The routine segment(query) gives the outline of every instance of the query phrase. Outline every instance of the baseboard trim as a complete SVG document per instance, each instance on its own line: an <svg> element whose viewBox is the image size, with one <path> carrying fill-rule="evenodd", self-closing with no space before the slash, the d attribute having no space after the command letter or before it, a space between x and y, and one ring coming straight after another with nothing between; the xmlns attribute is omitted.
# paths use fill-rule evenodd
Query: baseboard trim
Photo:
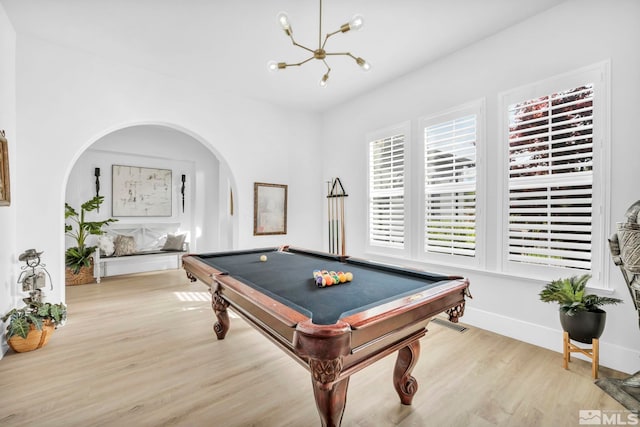
<svg viewBox="0 0 640 427"><path fill-rule="evenodd" d="M558 321L558 329L549 328L536 324L481 310L467 306L461 321L467 325L483 329L557 352L562 353L563 332ZM630 374L638 371L640 367L640 352L632 349L609 343L601 338L600 343L600 365L606 367ZM586 360L585 356L578 354L574 356ZM558 363L560 367L561 356Z"/></svg>

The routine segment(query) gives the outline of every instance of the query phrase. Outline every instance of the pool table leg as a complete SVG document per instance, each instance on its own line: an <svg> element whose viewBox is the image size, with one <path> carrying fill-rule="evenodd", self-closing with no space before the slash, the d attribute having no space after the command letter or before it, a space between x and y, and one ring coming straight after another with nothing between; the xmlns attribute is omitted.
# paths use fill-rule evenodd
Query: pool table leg
<svg viewBox="0 0 640 427"><path fill-rule="evenodd" d="M218 291L211 292L212 298L212 307L218 321L214 324L213 328L216 335L219 340L224 339L229 329L230 323L227 308L230 304L222 298Z"/></svg>
<svg viewBox="0 0 640 427"><path fill-rule="evenodd" d="M340 426L346 403L346 397L349 380L349 376L329 385L315 380L312 377L313 388L316 404L321 419L322 427L336 427Z"/></svg>
<svg viewBox="0 0 640 427"><path fill-rule="evenodd" d="M419 340L415 340L405 347L399 349L393 376L394 386L400 398L402 404L407 405L411 405L414 396L418 388L417 380L410 375L417 362L420 352L420 345Z"/></svg>
<svg viewBox="0 0 640 427"><path fill-rule="evenodd" d="M346 396L349 380L349 375L343 375L344 359L351 351L351 326L340 320L333 325L316 325L310 319L297 323L293 341L294 349L297 355L308 362L316 404L323 426L330 427L340 426L346 403Z"/></svg>

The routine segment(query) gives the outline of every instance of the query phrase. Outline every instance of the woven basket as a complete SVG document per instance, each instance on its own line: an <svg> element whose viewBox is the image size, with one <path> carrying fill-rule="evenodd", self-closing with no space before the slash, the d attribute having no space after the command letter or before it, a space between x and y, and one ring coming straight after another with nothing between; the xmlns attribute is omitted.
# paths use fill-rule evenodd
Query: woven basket
<svg viewBox="0 0 640 427"><path fill-rule="evenodd" d="M93 259L89 267L81 267L79 272L76 274L73 273L70 268L67 267L65 273L65 281L66 285L79 285L86 284L94 282L93 271Z"/></svg>
<svg viewBox="0 0 640 427"><path fill-rule="evenodd" d="M15 335L8 339L8 345L16 352L28 352L45 346L48 342L55 329L55 327L51 321L45 321L43 324L42 330L37 330L35 326L31 324L27 338L23 338L17 335Z"/></svg>

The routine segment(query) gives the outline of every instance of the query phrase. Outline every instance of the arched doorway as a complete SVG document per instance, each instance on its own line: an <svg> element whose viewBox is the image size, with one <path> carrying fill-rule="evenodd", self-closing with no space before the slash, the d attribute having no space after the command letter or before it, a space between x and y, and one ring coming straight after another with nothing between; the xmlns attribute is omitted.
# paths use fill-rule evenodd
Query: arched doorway
<svg viewBox="0 0 640 427"><path fill-rule="evenodd" d="M237 234L237 222L233 216L233 179L225 162L207 143L179 128L164 124L137 124L114 130L99 138L81 153L70 171L65 192L65 201L75 207L96 196L96 180L100 181L98 193L106 199L98 212L91 212L92 220L101 220L111 217L119 220L113 227L145 225L160 230L164 227L187 234L191 252L202 252L229 249L233 248ZM161 213L130 212L124 215L113 210L114 195L118 195L121 188L113 187L112 173L115 168L125 167L155 169L169 173L171 185L168 193L170 208ZM115 274L123 274L137 269L127 270L126 262ZM72 246L73 242L68 238L64 247ZM154 269L152 264L146 268Z"/></svg>

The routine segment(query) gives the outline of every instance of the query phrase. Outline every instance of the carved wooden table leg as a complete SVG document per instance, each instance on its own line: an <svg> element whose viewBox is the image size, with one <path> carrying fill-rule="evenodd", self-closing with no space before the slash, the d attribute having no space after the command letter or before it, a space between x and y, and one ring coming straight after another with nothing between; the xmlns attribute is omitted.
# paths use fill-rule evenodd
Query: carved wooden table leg
<svg viewBox="0 0 640 427"><path fill-rule="evenodd" d="M344 378L336 382L333 382L339 375L342 369L342 358L331 360L319 360L311 359L310 364L313 388L316 404L321 419L322 427L336 427L340 426L346 403L346 397L349 381L349 377Z"/></svg>
<svg viewBox="0 0 640 427"><path fill-rule="evenodd" d="M417 380L410 375L418 360L420 352L420 344L418 339L398 351L398 355L395 366L393 378L394 382L394 386L400 398L402 404L407 405L411 405L414 396L418 388Z"/></svg>
<svg viewBox="0 0 640 427"><path fill-rule="evenodd" d="M230 324L227 308L230 304L222 298L218 291L211 292L212 298L212 307L215 314L218 320L213 327L215 333L218 339L221 340L225 338L226 334L229 330Z"/></svg>
<svg viewBox="0 0 640 427"><path fill-rule="evenodd" d="M312 378L312 382L316 404L323 427L335 427L340 426L346 403L346 396L349 380L348 376L342 377L344 359L351 351L351 326L338 320L335 325L315 325L310 319L297 324L293 344L298 355L307 359L309 368Z"/></svg>

